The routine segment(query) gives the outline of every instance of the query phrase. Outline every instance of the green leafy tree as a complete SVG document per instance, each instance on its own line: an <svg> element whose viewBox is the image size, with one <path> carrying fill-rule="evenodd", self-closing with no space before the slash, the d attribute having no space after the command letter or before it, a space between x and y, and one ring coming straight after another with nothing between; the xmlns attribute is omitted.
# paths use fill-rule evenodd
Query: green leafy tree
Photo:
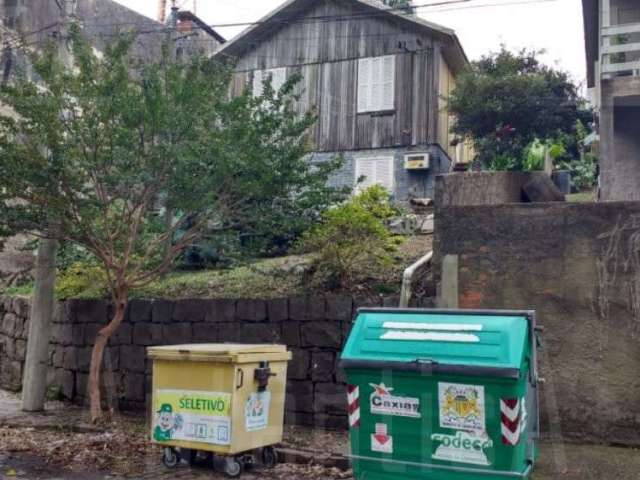
<svg viewBox="0 0 640 480"><path fill-rule="evenodd" d="M105 345L123 320L130 290L147 285L168 269L185 247L198 241L204 233L235 228L273 210L304 211L312 200L329 203L334 193L324 185L335 164L331 163L312 167L303 156L308 152L304 134L314 121L313 114L301 116L293 109L295 80L291 79L276 93L266 81L263 95L254 99L250 92L232 99L228 95L230 68L199 57L187 62L174 62L168 52L158 61L140 65L129 53L133 38L120 38L99 57L82 37L78 26L70 29L74 64L69 70L60 63L52 45L33 61L39 78L38 84L23 79L3 88L0 99L11 113L0 113L0 227L5 233L25 232L74 244L90 254L103 270L115 308L110 322L98 332L92 354L89 383L92 420L101 418L100 372ZM170 209L174 221L166 222L162 209Z"/></svg>
<svg viewBox="0 0 640 480"><path fill-rule="evenodd" d="M478 157L482 164L490 168L502 170L523 170L527 147L536 139L544 143L551 141L562 134L572 134L578 119L588 119L591 114L584 107L585 103L578 94L577 88L571 81L566 73L544 65L539 60L540 52L524 50L514 53L509 51L503 46L499 52L481 58L456 80L456 86L449 100L450 110L457 118L454 128L455 133L473 140Z"/></svg>

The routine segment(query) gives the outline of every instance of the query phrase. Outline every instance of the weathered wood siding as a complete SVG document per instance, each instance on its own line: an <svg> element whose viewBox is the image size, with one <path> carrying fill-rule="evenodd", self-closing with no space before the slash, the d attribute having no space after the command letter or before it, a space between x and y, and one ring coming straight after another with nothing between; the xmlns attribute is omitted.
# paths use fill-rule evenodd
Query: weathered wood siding
<svg viewBox="0 0 640 480"><path fill-rule="evenodd" d="M438 142L438 104L441 39L433 35L426 35L424 30L407 26L389 18L368 16L328 21L313 20L317 17L361 14L351 3L332 0L322 0L303 14L310 20L291 22L258 42L238 59L232 91L237 94L246 86L252 85L253 70L287 67L287 77L297 71L303 76L301 110L314 107L319 118L311 137L318 151L340 151L418 145ZM395 109L389 112L357 113L358 59L392 54L396 57L395 80Z"/></svg>
<svg viewBox="0 0 640 480"><path fill-rule="evenodd" d="M455 88L455 77L442 57L439 63L440 67L439 76L438 114L437 129L437 142L447 153L452 160L457 160L456 149L460 149L460 161L466 163L472 161L475 154L472 145L470 141L465 141L463 145L459 147L450 145L455 137L451 130L455 123L455 116L450 113L448 106L448 99Z"/></svg>
<svg viewBox="0 0 640 480"><path fill-rule="evenodd" d="M445 150L452 159L455 158L455 147L451 146L451 142L453 139L453 135L451 129L454 120L449 113L447 100L455 87L455 82L452 74L445 62L441 58L441 67L439 73L438 122L437 136L438 142Z"/></svg>

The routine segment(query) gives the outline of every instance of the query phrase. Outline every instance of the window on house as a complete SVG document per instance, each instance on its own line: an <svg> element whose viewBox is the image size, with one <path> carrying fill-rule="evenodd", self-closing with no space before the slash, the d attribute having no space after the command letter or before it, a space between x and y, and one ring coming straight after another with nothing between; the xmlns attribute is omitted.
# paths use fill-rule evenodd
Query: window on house
<svg viewBox="0 0 640 480"><path fill-rule="evenodd" d="M358 113L391 110L395 109L395 55L359 59L358 64Z"/></svg>
<svg viewBox="0 0 640 480"><path fill-rule="evenodd" d="M253 95L256 97L263 95L264 86L264 82L267 78L271 77L271 85L275 92L278 92L285 82L286 80L286 67L278 68L263 70L257 70L253 72Z"/></svg>
<svg viewBox="0 0 640 480"><path fill-rule="evenodd" d="M393 192L394 174L394 157L376 157L374 158L360 158L356 160L356 183L361 177L365 177L363 181L357 184L356 188L358 192L363 190L373 185L381 185L391 193Z"/></svg>

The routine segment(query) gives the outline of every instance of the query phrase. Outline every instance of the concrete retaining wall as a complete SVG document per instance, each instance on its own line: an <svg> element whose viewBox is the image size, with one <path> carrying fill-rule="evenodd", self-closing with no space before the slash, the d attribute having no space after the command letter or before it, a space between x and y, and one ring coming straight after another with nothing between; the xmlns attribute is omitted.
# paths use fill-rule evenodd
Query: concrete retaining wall
<svg viewBox="0 0 640 480"><path fill-rule="evenodd" d="M520 203L522 199L522 188L529 180L546 175L544 172L466 172L437 176L435 184L435 199L436 207L445 206L480 205L489 205L511 203Z"/></svg>
<svg viewBox="0 0 640 480"><path fill-rule="evenodd" d="M440 259L446 254L459 255L459 301L462 308L480 308L535 309L545 330L541 362L542 374L547 380L542 390L544 432L583 439L640 446L640 283L640 203L584 203L580 204L550 203L476 206L447 206L439 208L435 228L435 271L439 271Z"/></svg>
<svg viewBox="0 0 640 480"><path fill-rule="evenodd" d="M384 301L361 301L344 295L323 298L297 298L268 300L134 300L130 303L125 321L110 342L105 354L103 384L106 401L115 408L144 409L150 401L151 363L146 357L145 347L152 345L217 342L266 343L284 343L294 353L288 369L287 422L331 428L346 428L346 397L343 374L337 367L338 355L349 332L354 312L358 306L382 305ZM49 383L66 399L85 404L88 373L92 345L98 330L106 323L111 311L110 305L105 301L73 300L57 306L50 351ZM21 298L2 298L0 302L0 387L16 390L20 389L28 329L29 302ZM397 300L390 299L388 305L397 305Z"/></svg>

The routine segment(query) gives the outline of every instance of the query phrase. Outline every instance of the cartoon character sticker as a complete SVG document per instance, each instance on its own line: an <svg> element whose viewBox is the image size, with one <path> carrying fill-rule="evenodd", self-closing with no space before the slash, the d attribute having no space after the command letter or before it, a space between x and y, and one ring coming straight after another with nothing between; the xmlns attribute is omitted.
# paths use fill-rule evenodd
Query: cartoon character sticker
<svg viewBox="0 0 640 480"><path fill-rule="evenodd" d="M181 427L181 415L174 415L172 406L169 404L163 404L157 413L156 426L153 435L154 440L161 442L168 441L172 439L175 431Z"/></svg>
<svg viewBox="0 0 640 480"><path fill-rule="evenodd" d="M448 383L438 383L439 395L439 405L440 427L473 432L483 432L486 430L485 425L485 394L483 386L468 385Z"/></svg>
<svg viewBox="0 0 640 480"><path fill-rule="evenodd" d="M267 391L262 392L252 393L247 400L245 407L245 423L246 431L249 432L261 430L267 428L268 424L269 413L271 393Z"/></svg>
<svg viewBox="0 0 640 480"><path fill-rule="evenodd" d="M231 395L226 392L196 391L166 389L158 389L154 395L157 409L152 432L153 441L166 442L179 440L222 445L230 445L231 437Z"/></svg>

